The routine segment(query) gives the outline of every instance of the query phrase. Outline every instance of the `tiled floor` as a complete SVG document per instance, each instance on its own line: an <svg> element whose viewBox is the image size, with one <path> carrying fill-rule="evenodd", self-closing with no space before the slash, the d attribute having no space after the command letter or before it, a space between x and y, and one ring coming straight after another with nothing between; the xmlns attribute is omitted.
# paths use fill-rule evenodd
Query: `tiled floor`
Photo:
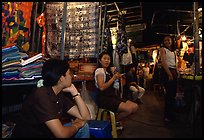
<svg viewBox="0 0 204 140"><path fill-rule="evenodd" d="M181 110L177 111L177 115L179 119L178 123L170 124L168 125L164 123L163 118L163 108L164 104L163 95L161 95L147 91L142 98L143 98L144 104L140 105L138 112L130 116L125 120L125 124L124 131L122 131L118 132L118 137L121 138L201 138L202 136L201 129L201 125L202 125L201 121L197 121L196 125L190 125L187 118L188 114Z"/></svg>

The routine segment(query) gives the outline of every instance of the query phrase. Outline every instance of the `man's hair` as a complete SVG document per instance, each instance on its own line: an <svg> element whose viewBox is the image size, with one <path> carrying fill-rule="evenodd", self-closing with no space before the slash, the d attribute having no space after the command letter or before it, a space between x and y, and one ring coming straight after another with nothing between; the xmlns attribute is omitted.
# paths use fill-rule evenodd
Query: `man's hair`
<svg viewBox="0 0 204 140"><path fill-rule="evenodd" d="M131 70L130 69L135 67L135 65L133 64L131 64L127 66L127 72Z"/></svg>
<svg viewBox="0 0 204 140"><path fill-rule="evenodd" d="M46 63L43 64L42 71L42 79L44 80L43 83L44 86L52 86L56 85L61 76L65 76L66 73L69 68L69 64L68 62L64 60L54 59L50 59L44 62Z"/></svg>

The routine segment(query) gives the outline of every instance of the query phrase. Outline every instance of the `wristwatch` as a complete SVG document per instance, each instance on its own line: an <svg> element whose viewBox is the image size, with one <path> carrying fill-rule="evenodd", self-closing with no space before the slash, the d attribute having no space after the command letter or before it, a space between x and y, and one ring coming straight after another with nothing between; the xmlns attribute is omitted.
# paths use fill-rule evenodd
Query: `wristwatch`
<svg viewBox="0 0 204 140"><path fill-rule="evenodd" d="M75 97L80 96L80 93L78 93L72 96L73 100Z"/></svg>

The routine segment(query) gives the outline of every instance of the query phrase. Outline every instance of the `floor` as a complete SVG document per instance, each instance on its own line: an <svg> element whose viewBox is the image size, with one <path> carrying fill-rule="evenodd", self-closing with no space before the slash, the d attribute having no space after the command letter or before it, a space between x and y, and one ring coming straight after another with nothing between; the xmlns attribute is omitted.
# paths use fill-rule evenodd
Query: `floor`
<svg viewBox="0 0 204 140"><path fill-rule="evenodd" d="M144 104L140 105L139 108L138 112L132 115L125 119L125 123L124 130L122 131L118 131L118 137L121 138L201 138L202 136L202 126L201 119L196 122L194 126L188 123L188 113L187 113L181 109L182 110L177 110L178 121L177 123L169 124L165 124L163 120L164 95L162 94L154 93L151 91L146 91L142 98L144 103Z"/></svg>
<svg viewBox="0 0 204 140"><path fill-rule="evenodd" d="M141 100L145 103L141 105L139 105L139 110L134 114L125 119L124 126L124 130L122 131L118 131L118 138L201 138L202 136L202 123L201 110L198 119L196 119L195 123L190 123L189 119L190 113L189 108L176 109L178 110L176 112L178 120L176 123L168 124L167 124L163 121L164 119L163 113L164 103L164 94L162 93L155 93L151 87L149 87L146 91ZM89 82L88 82L86 87L88 91L93 91L93 84L95 83ZM79 82L78 88L83 90L80 83Z"/></svg>

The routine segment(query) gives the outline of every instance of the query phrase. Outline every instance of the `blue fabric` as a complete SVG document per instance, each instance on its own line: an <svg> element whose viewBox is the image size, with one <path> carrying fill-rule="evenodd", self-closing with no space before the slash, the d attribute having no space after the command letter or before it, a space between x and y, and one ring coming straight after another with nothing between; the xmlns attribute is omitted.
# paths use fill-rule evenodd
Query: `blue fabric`
<svg viewBox="0 0 204 140"><path fill-rule="evenodd" d="M29 56L25 53L17 52L13 53L9 53L5 55L2 55L2 63L5 62L12 60L18 60L22 58L26 58Z"/></svg>
<svg viewBox="0 0 204 140"><path fill-rule="evenodd" d="M19 52L19 50L17 46L13 46L11 47L10 47L2 49L2 55L11 54L9 53Z"/></svg>
<svg viewBox="0 0 204 140"><path fill-rule="evenodd" d="M77 138L90 138L90 134L89 127L88 123L85 123L85 125L77 131L77 133L72 137ZM70 122L65 124L63 125L65 126L72 126L72 122Z"/></svg>

